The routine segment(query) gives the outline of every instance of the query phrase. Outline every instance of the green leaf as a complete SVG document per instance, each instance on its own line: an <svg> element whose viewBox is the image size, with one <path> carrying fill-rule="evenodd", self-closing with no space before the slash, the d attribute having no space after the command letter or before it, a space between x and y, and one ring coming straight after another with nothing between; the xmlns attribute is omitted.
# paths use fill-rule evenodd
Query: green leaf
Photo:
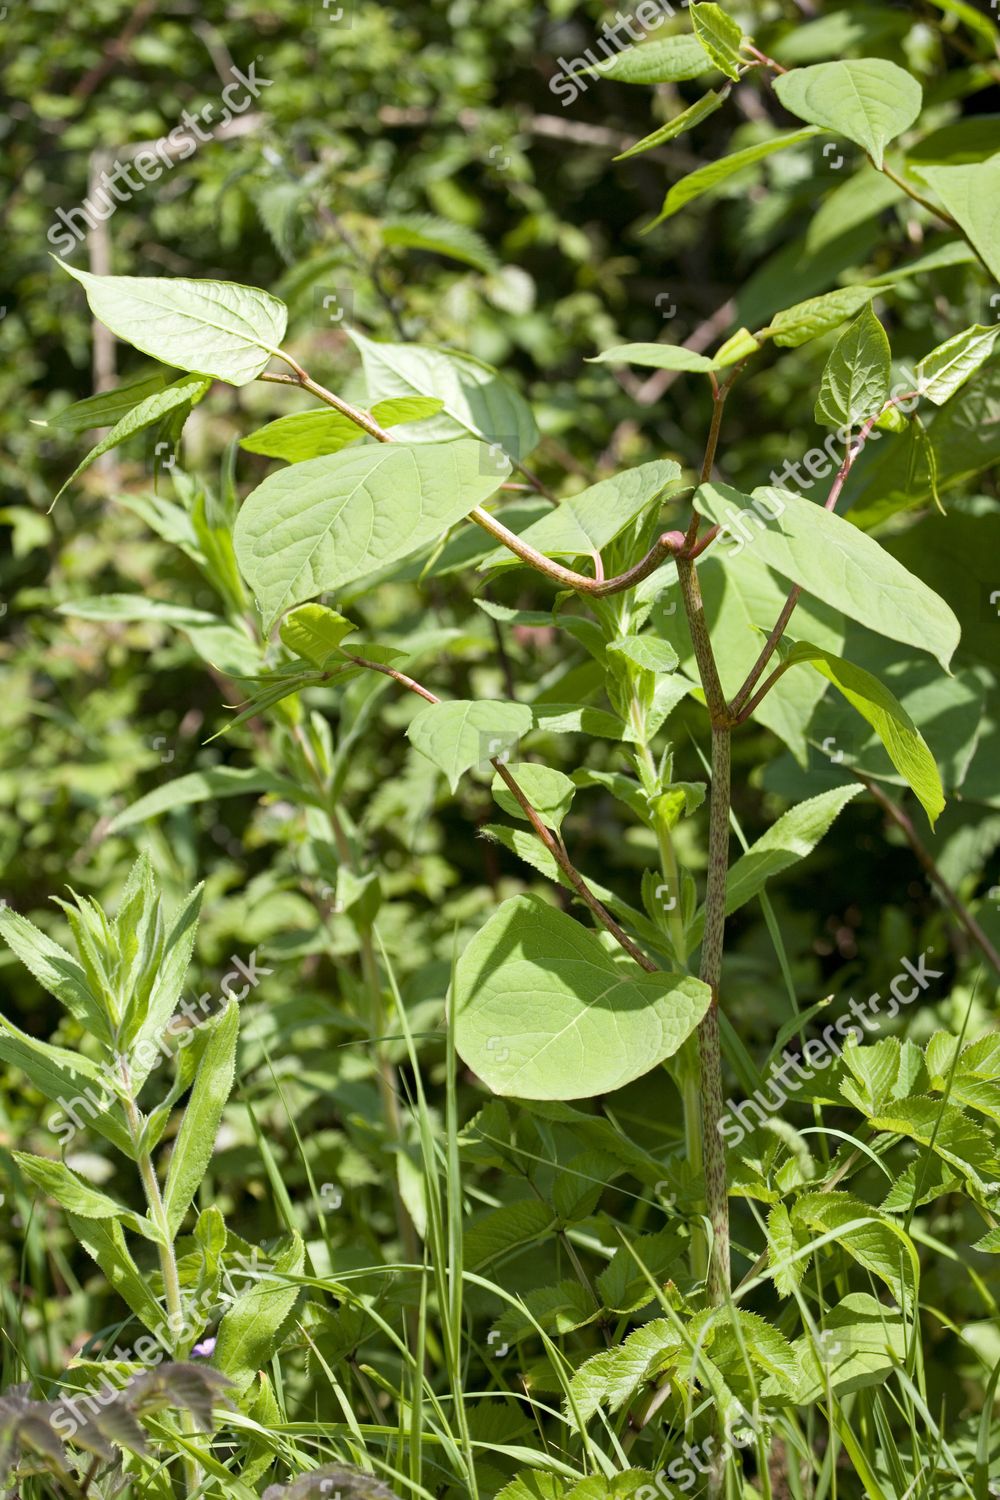
<svg viewBox="0 0 1000 1500"><path fill-rule="evenodd" d="M417 713L406 731L413 746L441 769L448 778L452 791L456 791L462 775L471 769L489 770L492 758L517 759L517 743L534 725L532 710L527 705L503 701L481 700L454 700L428 705Z"/></svg>
<svg viewBox="0 0 1000 1500"><path fill-rule="evenodd" d="M984 261L995 278L1000 282L1000 234L997 229L1000 209L1000 152L986 161L952 166L920 167L920 174L929 185Z"/></svg>
<svg viewBox="0 0 1000 1500"><path fill-rule="evenodd" d="M884 1281L901 1304L916 1277L916 1253L908 1236L899 1226L862 1200L846 1192L817 1192L802 1195L793 1207L791 1217L795 1230L808 1229L819 1234L829 1233L864 1268Z"/></svg>
<svg viewBox="0 0 1000 1500"><path fill-rule="evenodd" d="M672 187L665 198L660 214L645 229L650 230L678 212L689 203L706 195L738 173L777 152L787 150L819 134L818 128L811 126L796 131L772 137L697 169L683 178Z"/></svg>
<svg viewBox="0 0 1000 1500"><path fill-rule="evenodd" d="M599 552L641 515L663 500L670 488L681 480L681 468L674 460L660 460L644 464L592 486L550 510L521 534L522 540L549 557L580 557ZM501 546L488 554L480 565L482 569L524 565L506 547Z"/></svg>
<svg viewBox="0 0 1000 1500"><path fill-rule="evenodd" d="M656 130L613 158L617 161L625 160L655 148L683 134L716 112L728 96L728 88L718 91L709 91L702 98Z"/></svg>
<svg viewBox="0 0 1000 1500"><path fill-rule="evenodd" d="M869 304L836 343L824 372L815 411L817 422L839 429L859 426L880 411L889 393L891 378L891 354L888 337Z"/></svg>
<svg viewBox="0 0 1000 1500"><path fill-rule="evenodd" d="M200 1185L211 1158L223 1109L228 1100L235 1074L236 1049L239 1021L239 1008L235 999L230 999L220 1016L212 1022L202 1022L213 1027L201 1058L193 1089L172 1151L163 1194L164 1205L171 1234L175 1235Z"/></svg>
<svg viewBox="0 0 1000 1500"><path fill-rule="evenodd" d="M802 1379L795 1397L797 1405L811 1407L825 1399L828 1388L842 1398L857 1390L883 1383L892 1370L905 1367L908 1351L908 1331L901 1313L867 1293L852 1292L841 1298L827 1311L818 1341L810 1331L792 1345L802 1369ZM805 1259L797 1264L805 1268L809 1262Z"/></svg>
<svg viewBox="0 0 1000 1500"><path fill-rule="evenodd" d="M756 558L776 570L782 577L875 632L934 655L946 670L960 639L959 623L949 606L872 538L838 515L787 490L762 486L748 498L724 485L703 485L694 496L697 510L721 527L723 552L738 578L739 553L749 547ZM735 542L735 555L730 556L730 541ZM754 622L770 629L770 621Z"/></svg>
<svg viewBox="0 0 1000 1500"><path fill-rule="evenodd" d="M892 693L876 678L859 667L807 643L798 643L789 650L785 659L791 663L807 662L834 684L852 706L872 725L882 742L891 761L913 790L924 808L932 828L945 804L944 794L938 769L930 750L908 714Z"/></svg>
<svg viewBox="0 0 1000 1500"><path fill-rule="evenodd" d="M999 324L991 327L976 325L946 341L921 360L916 367L917 389L935 405L940 406L950 399L991 356L1000 328Z"/></svg>
<svg viewBox="0 0 1000 1500"><path fill-rule="evenodd" d="M40 427L78 434L97 428L113 426L147 397L161 391L168 382L168 373L162 370L139 375L112 390L89 397L64 408L54 416L45 420L34 420L34 424Z"/></svg>
<svg viewBox="0 0 1000 1500"><path fill-rule="evenodd" d="M229 282L175 278L96 276L59 261L65 270L83 285L94 316L125 342L168 365L191 372L214 377L238 386L251 382L264 369L280 344L286 330L287 310L283 302L263 291Z"/></svg>
<svg viewBox="0 0 1000 1500"><path fill-rule="evenodd" d="M678 654L670 643L650 634L621 636L607 645L608 652L621 656L640 669L657 673L673 673L678 665Z"/></svg>
<svg viewBox="0 0 1000 1500"><path fill-rule="evenodd" d="M744 34L738 23L727 14L720 5L713 3L691 4L690 13L694 33L708 54L723 73L734 81L740 78L742 69L747 66L747 60L739 54Z"/></svg>
<svg viewBox="0 0 1000 1500"><path fill-rule="evenodd" d="M69 477L60 487L53 500L53 506L70 485L98 458L135 435L153 426L169 414L194 405L202 398L211 385L211 381L200 376L187 376L162 390L153 392L126 413L77 466Z"/></svg>
<svg viewBox="0 0 1000 1500"><path fill-rule="evenodd" d="M0 935L20 961L47 991L60 1001L89 1030L108 1043L112 1040L107 1020L99 999L92 993L84 970L75 958L23 916L5 906L0 908Z"/></svg>
<svg viewBox="0 0 1000 1500"><path fill-rule="evenodd" d="M885 146L915 122L924 102L921 88L912 75L891 61L865 58L823 63L795 70L775 78L773 86L778 97L787 110L809 123L827 128L862 147L871 157L876 167L882 169Z"/></svg>
<svg viewBox="0 0 1000 1500"><path fill-rule="evenodd" d="M55 1199L66 1211L86 1219L115 1219L126 1223L130 1229L150 1239L156 1238L150 1223L86 1182L62 1162L15 1151L12 1155L23 1175L42 1191Z"/></svg>
<svg viewBox="0 0 1000 1500"><path fill-rule="evenodd" d="M342 640L358 628L352 622L324 605L309 603L290 611L282 623L279 633L283 644L295 655L311 662L322 669L331 656L340 655L339 649Z"/></svg>
<svg viewBox="0 0 1000 1500"><path fill-rule="evenodd" d="M503 1205L476 1218L467 1228L464 1241L464 1257L466 1265L473 1269L479 1268L528 1245L551 1233L555 1225L556 1217L553 1207L535 1198L530 1198Z"/></svg>
<svg viewBox="0 0 1000 1500"><path fill-rule="evenodd" d="M760 891L770 879L808 856L824 836L849 801L858 796L862 789L859 784L833 789L801 803L784 814L733 864L728 873L726 887L726 915L736 911ZM700 942L704 929L704 911L700 910L692 923L687 936L692 947Z"/></svg>
<svg viewBox="0 0 1000 1500"><path fill-rule="evenodd" d="M722 363L716 359L700 354L682 345L663 343L634 343L614 347L588 359L590 363L631 364L643 367L694 373L709 373L723 368Z"/></svg>
<svg viewBox="0 0 1000 1500"><path fill-rule="evenodd" d="M363 438L366 434L349 418L329 406L278 418L242 440L240 446L247 451L284 460L293 463L331 454ZM437 399L414 397L379 402L372 408L371 415L383 427L424 420L440 411L443 403Z"/></svg>
<svg viewBox="0 0 1000 1500"><path fill-rule="evenodd" d="M284 1327L297 1301L300 1288L281 1279L301 1275L304 1263L304 1246L300 1236L293 1231L290 1241L275 1258L272 1271L246 1287L221 1320L211 1365L231 1378L240 1393L248 1388L260 1368L266 1365L278 1348L284 1333Z"/></svg>
<svg viewBox="0 0 1000 1500"><path fill-rule="evenodd" d="M798 347L822 335L855 314L878 295L882 288L869 286L847 286L799 303L777 314L759 337L771 337L776 344L783 347Z"/></svg>
<svg viewBox="0 0 1000 1500"><path fill-rule="evenodd" d="M91 1126L131 1159L136 1156L121 1106L108 1085L104 1069L81 1055L28 1036L0 1013L0 1059L25 1074L46 1098L61 1108L46 1121L49 1129L61 1134L64 1129L71 1135L78 1126Z"/></svg>
<svg viewBox="0 0 1000 1500"><path fill-rule="evenodd" d="M682 81L698 77L711 70L711 63L704 48L695 36L678 35L651 40L617 53L612 57L580 70L580 74L592 74L625 84L653 84Z"/></svg>
<svg viewBox="0 0 1000 1500"><path fill-rule="evenodd" d="M577 789L576 783L562 772L533 762L512 762L508 768L534 809L547 827L558 830L570 808ZM491 790L495 800L502 809L514 818L527 821L527 815L498 772L494 777Z"/></svg>
<svg viewBox="0 0 1000 1500"><path fill-rule="evenodd" d="M499 262L488 242L479 234L467 226L436 215L422 213L382 221L378 226L383 244L421 250L441 255L464 263L487 274L499 270Z"/></svg>
<svg viewBox="0 0 1000 1500"><path fill-rule="evenodd" d="M516 389L488 365L464 353L439 347L374 342L355 330L347 330L361 355L370 401L380 402L390 398L430 397L443 401L443 407L435 417L400 426L399 441L414 444L448 441L471 434L496 447L498 459L505 452L514 463L525 460L540 438L530 407ZM506 475L501 463L493 468L498 481Z"/></svg>
<svg viewBox="0 0 1000 1500"><path fill-rule="evenodd" d="M577 1099L613 1091L645 1073L676 1052L707 1011L711 991L698 980L665 973L647 974L631 963L617 963L591 931L536 897L523 895L504 902L463 952L456 969L453 1007L456 1047L462 1058L496 1093L524 1098Z"/></svg>
<svg viewBox="0 0 1000 1500"><path fill-rule="evenodd" d="M1000 1159L987 1132L969 1118L956 1105L932 1098L913 1097L886 1104L869 1118L873 1128L913 1139L970 1179L981 1190L987 1182L995 1182L1000 1174ZM922 1174L918 1164L916 1175L918 1183Z"/></svg>
<svg viewBox="0 0 1000 1500"><path fill-rule="evenodd" d="M92 1219L69 1213L67 1223L75 1237L100 1268L108 1282L149 1330L163 1342L168 1326L166 1316L148 1287L147 1280L136 1264L127 1247L121 1224L115 1219Z"/></svg>
<svg viewBox="0 0 1000 1500"><path fill-rule="evenodd" d="M159 623L181 627L210 627L220 624L219 615L139 594L108 594L64 603L58 606L56 612L61 615L93 621L106 621L144 623Z"/></svg>
<svg viewBox="0 0 1000 1500"><path fill-rule="evenodd" d="M263 768L221 766L205 771L193 772L167 783L142 797L114 817L108 827L108 833L117 833L123 829L178 808L223 798L250 794L269 793L294 798L298 796L295 783Z"/></svg>
<svg viewBox="0 0 1000 1500"><path fill-rule="evenodd" d="M506 460L468 439L429 447L399 444L373 446L312 460L272 474L243 501L234 530L234 547L243 575L257 597L268 632L282 612L326 590L338 590L365 575L399 561L435 539L497 490L510 468Z"/></svg>
<svg viewBox="0 0 1000 1500"><path fill-rule="evenodd" d="M652 1302L655 1294L651 1282L660 1283L673 1268L683 1260L685 1245L677 1227L669 1226L656 1233L643 1235L616 1250L610 1262L596 1278L596 1285L604 1308L621 1313L632 1313Z"/></svg>

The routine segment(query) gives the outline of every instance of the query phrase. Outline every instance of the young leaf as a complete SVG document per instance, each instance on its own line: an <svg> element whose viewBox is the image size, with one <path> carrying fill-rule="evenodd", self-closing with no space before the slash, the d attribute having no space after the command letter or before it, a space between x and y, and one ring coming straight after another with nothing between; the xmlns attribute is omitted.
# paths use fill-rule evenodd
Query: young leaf
<svg viewBox="0 0 1000 1500"><path fill-rule="evenodd" d="M997 205L1000 200L1000 151L985 161L957 165L920 167L920 174L929 185L984 261L996 280L1000 282L1000 237L997 232Z"/></svg>
<svg viewBox="0 0 1000 1500"><path fill-rule="evenodd" d="M784 657L789 663L807 662L829 680L873 727L881 740L893 764L911 787L924 808L932 827L946 803L937 766L925 741L900 703L881 682L863 669L807 643L796 643Z"/></svg>
<svg viewBox="0 0 1000 1500"><path fill-rule="evenodd" d="M413 746L445 772L454 793L463 774L471 769L489 770L491 758L517 758L517 741L533 727L533 712L527 705L503 701L482 700L478 701L453 700L429 705L417 712L406 731Z"/></svg>
<svg viewBox="0 0 1000 1500"><path fill-rule="evenodd" d="M655 131L641 139L612 159L622 161L658 147L691 129L718 110L728 96L728 88L717 91L709 91L700 99Z"/></svg>
<svg viewBox="0 0 1000 1500"><path fill-rule="evenodd" d="M156 1238L150 1223L80 1178L62 1162L13 1151L13 1156L24 1176L43 1192L52 1197L67 1211L86 1219L113 1219L123 1222L132 1230L150 1239Z"/></svg>
<svg viewBox="0 0 1000 1500"><path fill-rule="evenodd" d="M915 122L923 105L922 89L912 75L894 63L881 59L864 58L824 63L791 71L774 79L774 87L780 101L791 113L814 125L825 127L864 148L878 169L882 169L885 146Z"/></svg>
<svg viewBox="0 0 1000 1500"><path fill-rule="evenodd" d="M94 275L59 261L63 268L83 285L93 315L125 342L168 365L197 374L212 376L238 386L248 383L264 369L285 335L287 307L268 292L226 281Z"/></svg>
<svg viewBox="0 0 1000 1500"><path fill-rule="evenodd" d="M293 463L331 454L363 438L365 434L353 421L338 411L325 407L278 418L241 441L240 446L247 451ZM370 413L381 426L388 427L402 423L418 422L442 410L443 403L437 399L416 397L378 402Z"/></svg>
<svg viewBox="0 0 1000 1500"><path fill-rule="evenodd" d="M523 1098L572 1099L591 1097L618 1089L674 1054L704 1015L711 997L707 986L692 978L664 973L651 974L612 958L593 932L535 897L524 895L505 902L463 952L456 969L453 1006L456 1047L461 1057L496 1093Z"/></svg>
<svg viewBox="0 0 1000 1500"><path fill-rule="evenodd" d="M268 632L282 612L327 590L335 590L407 556L434 540L493 493L510 471L507 461L467 439L431 446L395 444L368 447L310 460L269 476L243 501L234 530L234 546L243 575L258 599Z"/></svg>
<svg viewBox="0 0 1000 1500"><path fill-rule="evenodd" d="M710 3L691 4L690 13L694 34L718 68L733 81L740 79L742 69L747 66L747 60L740 55L740 47L742 43L742 29L718 4Z"/></svg>
<svg viewBox="0 0 1000 1500"><path fill-rule="evenodd" d="M298 1299L299 1287L281 1278L300 1276L304 1263L304 1246L300 1236L294 1231L290 1240L274 1259L273 1271L248 1285L225 1314L220 1324L211 1365L227 1375L241 1393L246 1390L261 1367L267 1364L280 1344L286 1322Z"/></svg>
<svg viewBox="0 0 1000 1500"><path fill-rule="evenodd" d="M966 381L982 367L991 356L1000 328L998 324L991 327L976 325L946 341L921 360L916 367L917 389L935 405L941 406L964 385Z"/></svg>
<svg viewBox="0 0 1000 1500"><path fill-rule="evenodd" d="M201 376L187 376L161 390L155 391L129 410L85 457L57 492L52 503L54 505L66 490L96 459L133 436L153 426L165 416L196 404L210 388L211 381Z"/></svg>
<svg viewBox="0 0 1000 1500"><path fill-rule="evenodd" d="M107 1019L99 998L91 991L85 971L74 957L23 916L5 906L0 909L0 935L20 961L47 991L55 997L94 1034L109 1044L112 1039Z"/></svg>
<svg viewBox="0 0 1000 1500"><path fill-rule="evenodd" d="M643 367L694 373L708 373L724 368L718 360L698 353L681 345L665 343L635 343L613 347L587 360L592 363L631 364Z"/></svg>
<svg viewBox="0 0 1000 1500"><path fill-rule="evenodd" d="M239 1017L238 1003L231 999L217 1020L201 1023L212 1026L212 1033L207 1042L171 1156L164 1189L163 1200L171 1235L175 1235L208 1167L223 1109L228 1100L234 1078Z"/></svg>
<svg viewBox="0 0 1000 1500"><path fill-rule="evenodd" d="M824 371L815 413L817 422L839 429L859 426L880 411L889 393L891 377L891 353L888 338L882 325L868 304L837 342Z"/></svg>
<svg viewBox="0 0 1000 1500"><path fill-rule="evenodd" d="M702 44L693 35L679 35L670 37L659 38L631 47L580 71L627 84L653 84L675 82L696 78L711 70L711 63Z"/></svg>
<svg viewBox="0 0 1000 1500"><path fill-rule="evenodd" d="M660 213L645 229L650 230L678 212L689 203L711 192L734 175L776 153L796 146L820 133L818 127L811 126L792 132L775 136L697 169L680 180L669 190Z"/></svg>
<svg viewBox="0 0 1000 1500"><path fill-rule="evenodd" d="M558 830L572 803L577 787L571 779L560 771L532 762L514 762L509 765L509 769L530 803L547 827ZM494 798L500 807L512 817L526 821L527 815L498 772L494 777L491 790Z"/></svg>
<svg viewBox="0 0 1000 1500"><path fill-rule="evenodd" d="M672 673L678 668L678 654L670 643L650 634L622 636L607 645L607 651L624 658L640 669L657 673Z"/></svg>
<svg viewBox="0 0 1000 1500"><path fill-rule="evenodd" d="M280 636L284 645L297 656L304 658L322 669L331 657L338 655L341 641L358 628L350 620L323 605L312 603L299 606L288 613L280 628Z"/></svg>
<svg viewBox="0 0 1000 1500"><path fill-rule="evenodd" d="M867 286L847 286L799 303L777 314L768 327L759 334L759 338L770 337L781 347L798 347L827 332L858 312L878 295L882 288Z"/></svg>
<svg viewBox="0 0 1000 1500"><path fill-rule="evenodd" d="M168 384L169 372L160 370L139 375L112 390L89 397L64 408L54 416L44 420L33 420L33 425L78 434L97 428L114 426L129 412L147 397L159 392Z"/></svg>
<svg viewBox="0 0 1000 1500"><path fill-rule="evenodd" d="M703 485L694 496L697 510L724 529L724 536L738 536L737 521L754 522L729 566L738 574L743 546L791 583L797 583L810 594L881 635L933 654L946 670L961 637L959 623L949 606L865 532L822 506L781 488L761 486L750 498L722 484ZM719 555L726 556L726 542Z"/></svg>

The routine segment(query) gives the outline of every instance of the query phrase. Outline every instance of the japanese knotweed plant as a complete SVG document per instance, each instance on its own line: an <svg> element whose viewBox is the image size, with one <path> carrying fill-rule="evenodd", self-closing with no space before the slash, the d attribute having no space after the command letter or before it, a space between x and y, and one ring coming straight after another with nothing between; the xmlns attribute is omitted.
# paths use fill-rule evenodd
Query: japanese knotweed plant
<svg viewBox="0 0 1000 1500"><path fill-rule="evenodd" d="M89 898L60 903L75 942L75 956L14 910L0 908L0 934L17 957L66 1010L85 1038L76 1051L34 1038L0 1015L0 1058L27 1078L52 1107L44 1122L64 1151L78 1151L90 1132L129 1166L145 1208L135 1210L84 1179L61 1159L14 1151L14 1160L25 1181L64 1209L69 1229L131 1311L103 1358L77 1360L56 1402L35 1402L19 1391L8 1397L0 1414L0 1480L14 1461L19 1479L38 1472L56 1477L64 1493L81 1494L95 1476L125 1463L125 1474L151 1495L173 1495L172 1475L163 1465L164 1447L181 1459L189 1494L199 1486L214 1426L213 1408L239 1402L246 1412L266 1413L274 1403L267 1377L260 1371L280 1341L299 1289L279 1279L303 1270L304 1244L295 1234L263 1254L229 1232L218 1206L195 1207L234 1080L239 1018L237 998L206 995L193 1004L184 994L203 894L199 886L168 918L149 860L143 855L132 868L113 918ZM181 1407L176 1426L157 1424L158 1450L138 1418ZM80 1490L80 1457L89 1477Z"/></svg>

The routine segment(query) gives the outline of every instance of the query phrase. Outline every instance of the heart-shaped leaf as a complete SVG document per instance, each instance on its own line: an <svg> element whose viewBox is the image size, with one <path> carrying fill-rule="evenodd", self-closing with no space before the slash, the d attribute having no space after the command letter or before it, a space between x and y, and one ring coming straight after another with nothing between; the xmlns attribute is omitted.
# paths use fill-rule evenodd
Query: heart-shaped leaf
<svg viewBox="0 0 1000 1500"><path fill-rule="evenodd" d="M792 113L811 124L826 127L863 148L881 170L885 146L915 122L923 104L922 88L908 72L888 60L864 58L823 63L789 72L775 79L774 88L783 105Z"/></svg>

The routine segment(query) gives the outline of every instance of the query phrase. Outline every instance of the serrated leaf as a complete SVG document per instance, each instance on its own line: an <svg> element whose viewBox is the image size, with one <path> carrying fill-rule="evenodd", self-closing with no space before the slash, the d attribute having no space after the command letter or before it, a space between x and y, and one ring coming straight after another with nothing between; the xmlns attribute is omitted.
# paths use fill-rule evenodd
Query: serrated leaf
<svg viewBox="0 0 1000 1500"><path fill-rule="evenodd" d="M580 70L583 74L592 74L621 83L634 84L654 84L681 81L698 77L711 70L711 61L698 39L689 34L654 39L618 52L612 57Z"/></svg>
<svg viewBox="0 0 1000 1500"><path fill-rule="evenodd" d="M1000 1175L1000 1159L987 1132L963 1113L957 1106L938 1099L916 1097L887 1103L869 1118L873 1128L909 1137L929 1149L981 1188L985 1182L996 1182Z"/></svg>
<svg viewBox="0 0 1000 1500"><path fill-rule="evenodd" d="M774 82L775 91L785 108L805 121L831 130L862 147L871 156L876 168L882 169L885 146L913 124L922 110L923 96L919 83L905 70L885 59L862 58L823 63L779 75Z"/></svg>
<svg viewBox="0 0 1000 1500"><path fill-rule="evenodd" d="M465 1264L472 1269L483 1267L550 1234L556 1222L556 1216L552 1207L538 1199L530 1198L507 1204L488 1211L468 1225L465 1232L464 1253Z"/></svg>
<svg viewBox="0 0 1000 1500"><path fill-rule="evenodd" d="M920 167L920 174L929 185L987 265L995 278L1000 282L1000 152L985 161L958 165Z"/></svg>
<svg viewBox="0 0 1000 1500"><path fill-rule="evenodd" d="M507 767L546 826L558 830L570 808L577 789L575 782L558 770L532 762L510 762ZM494 777L491 790L495 801L509 815L520 820L527 820L527 815L498 772Z"/></svg>
<svg viewBox="0 0 1000 1500"><path fill-rule="evenodd" d="M740 564L739 553L746 547L789 582L799 584L806 592L879 634L935 655L946 670L959 641L960 626L950 607L875 540L838 515L787 490L774 487L759 487L749 498L724 485L706 485L696 492L695 507L723 529L722 554L738 580ZM741 510L752 523L749 541L744 540L737 524ZM727 549L731 539L739 541L730 565ZM756 621L760 628L770 628L771 620Z"/></svg>
<svg viewBox="0 0 1000 1500"><path fill-rule="evenodd" d="M140 1217L81 1178L63 1162L14 1151L12 1155L23 1175L44 1193L55 1199L65 1210L82 1218L99 1220L114 1219L125 1223L130 1229L151 1239L156 1238L149 1221Z"/></svg>
<svg viewBox="0 0 1000 1500"><path fill-rule="evenodd" d="M991 327L977 325L965 330L939 346L919 362L916 369L918 391L935 405L940 406L950 399L991 357L1000 329L1000 324Z"/></svg>
<svg viewBox="0 0 1000 1500"><path fill-rule="evenodd" d="M669 1272L679 1265L683 1266L686 1242L676 1227L670 1226L655 1233L640 1236L629 1244L621 1246L603 1271L596 1277L596 1285L605 1309L623 1314L639 1311L655 1298L653 1285L662 1282Z"/></svg>
<svg viewBox="0 0 1000 1500"><path fill-rule="evenodd" d="M230 999L219 1017L203 1024L212 1027L172 1151L163 1194L163 1202L171 1234L175 1236L204 1176L211 1158L223 1110L228 1100L234 1078L240 1007L234 999Z"/></svg>
<svg viewBox="0 0 1000 1500"><path fill-rule="evenodd" d="M700 981L665 973L649 974L613 961L594 934L563 913L528 895L506 900L463 952L456 969L454 992L455 1043L462 1058L497 1094L526 1098L576 1099L609 1092L644 1074L676 1051L706 1013L710 992Z"/></svg>
<svg viewBox="0 0 1000 1500"><path fill-rule="evenodd" d="M397 444L368 447L310 460L269 476L243 501L232 537L241 572L257 597L268 632L282 612L326 590L338 590L366 575L404 558L434 540L496 491L510 467L503 459L485 464L483 445L467 439L431 446Z"/></svg>
<svg viewBox="0 0 1000 1500"><path fill-rule="evenodd" d="M71 1120L75 1129L85 1125L100 1133L125 1155L134 1161L135 1151L121 1106L109 1088L103 1069L81 1055L37 1039L22 1032L5 1017L0 1014L0 1059L25 1074L46 1098L60 1106L60 1110L48 1118L49 1128L60 1131L68 1128Z"/></svg>
<svg viewBox="0 0 1000 1500"><path fill-rule="evenodd" d="M266 1365L280 1344L285 1325L298 1299L299 1287L283 1278L301 1276L304 1264L304 1245L300 1236L293 1231L290 1239L274 1258L272 1270L251 1283L239 1295L221 1320L211 1361L213 1367L229 1377L240 1393L246 1390L261 1367Z"/></svg>
<svg viewBox="0 0 1000 1500"><path fill-rule="evenodd" d="M666 1319L656 1319L631 1333L620 1345L603 1351L584 1362L572 1379L571 1392L582 1421L588 1421L605 1403L613 1413L627 1405L646 1380L652 1379L670 1364L681 1348L680 1336Z"/></svg>
<svg viewBox="0 0 1000 1500"><path fill-rule="evenodd" d="M229 282L175 278L97 276L59 261L60 266L83 285L93 315L124 341L168 365L197 374L211 376L239 386L250 382L264 369L279 346L286 330L287 310L283 303L265 291Z"/></svg>
<svg viewBox="0 0 1000 1500"><path fill-rule="evenodd" d="M379 231L384 244L422 250L441 255L462 262L488 274L499 270L499 262L488 242L479 234L465 225L431 214L411 214L380 222Z"/></svg>
<svg viewBox="0 0 1000 1500"><path fill-rule="evenodd" d="M908 714L889 689L871 674L848 662L807 643L798 643L788 651L785 659L790 663L807 662L834 684L847 700L874 728L894 766L910 786L923 806L932 827L946 804L938 766L924 739Z"/></svg>
<svg viewBox="0 0 1000 1500"><path fill-rule="evenodd" d="M297 656L306 659L322 670L331 656L339 655L339 648L343 639L357 629L353 622L325 606L310 602L290 611L280 626L280 636L284 645Z"/></svg>
<svg viewBox="0 0 1000 1500"><path fill-rule="evenodd" d="M5 906L0 908L0 935L11 950L37 981L93 1033L109 1044L112 1038L99 997L92 993L85 971L74 957L22 915Z"/></svg>
<svg viewBox="0 0 1000 1500"><path fill-rule="evenodd" d="M916 1253L908 1235L892 1221L863 1201L846 1192L814 1192L801 1196L793 1207L791 1217L796 1230L807 1229L818 1235L828 1233L864 1268L885 1282L901 1304L915 1277Z"/></svg>
<svg viewBox="0 0 1000 1500"><path fill-rule="evenodd" d="M803 129L776 136L738 151L698 169L684 177L669 190L660 213L645 229L652 229L692 202L711 192L735 175L776 153L796 146L820 133L817 127L810 126Z"/></svg>
<svg viewBox="0 0 1000 1500"><path fill-rule="evenodd" d="M747 66L747 60L742 57L739 50L743 39L742 30L738 23L724 11L720 5L713 3L691 4L690 13L694 34L718 68L733 81L740 79L742 69Z"/></svg>
<svg viewBox="0 0 1000 1500"><path fill-rule="evenodd" d="M162 1338L167 1326L166 1318L157 1301L148 1288L147 1283L127 1248L121 1225L114 1219L100 1220L85 1218L69 1213L66 1220L75 1237L100 1268L109 1283L150 1331Z"/></svg>
<svg viewBox="0 0 1000 1500"><path fill-rule="evenodd" d="M880 293L881 287L865 286L848 286L808 299L778 313L759 337L770 336L777 345L790 348L799 347L829 331L857 313Z"/></svg>
<svg viewBox="0 0 1000 1500"><path fill-rule="evenodd" d="M406 731L413 746L441 769L448 778L452 791L456 791L462 775L471 769L489 770L492 758L517 758L517 741L533 727L533 713L527 705L502 701L480 700L453 700L429 705L417 713Z"/></svg>
<svg viewBox="0 0 1000 1500"><path fill-rule="evenodd" d="M891 377L891 352L886 332L868 304L838 341L824 370L815 410L816 421L839 429L854 428L875 417L884 404L889 393Z"/></svg>
<svg viewBox="0 0 1000 1500"><path fill-rule="evenodd" d="M609 652L622 657L640 669L656 673L673 673L678 665L678 654L670 643L652 634L620 637L608 644L607 648Z"/></svg>
<svg viewBox="0 0 1000 1500"><path fill-rule="evenodd" d="M818 1340L807 1332L792 1345L802 1369L802 1380L795 1398L799 1406L811 1406L824 1399L828 1388L841 1397L863 1388L882 1383L892 1369L905 1366L907 1354L907 1329L900 1311L885 1305L867 1293L849 1293L828 1310Z"/></svg>

